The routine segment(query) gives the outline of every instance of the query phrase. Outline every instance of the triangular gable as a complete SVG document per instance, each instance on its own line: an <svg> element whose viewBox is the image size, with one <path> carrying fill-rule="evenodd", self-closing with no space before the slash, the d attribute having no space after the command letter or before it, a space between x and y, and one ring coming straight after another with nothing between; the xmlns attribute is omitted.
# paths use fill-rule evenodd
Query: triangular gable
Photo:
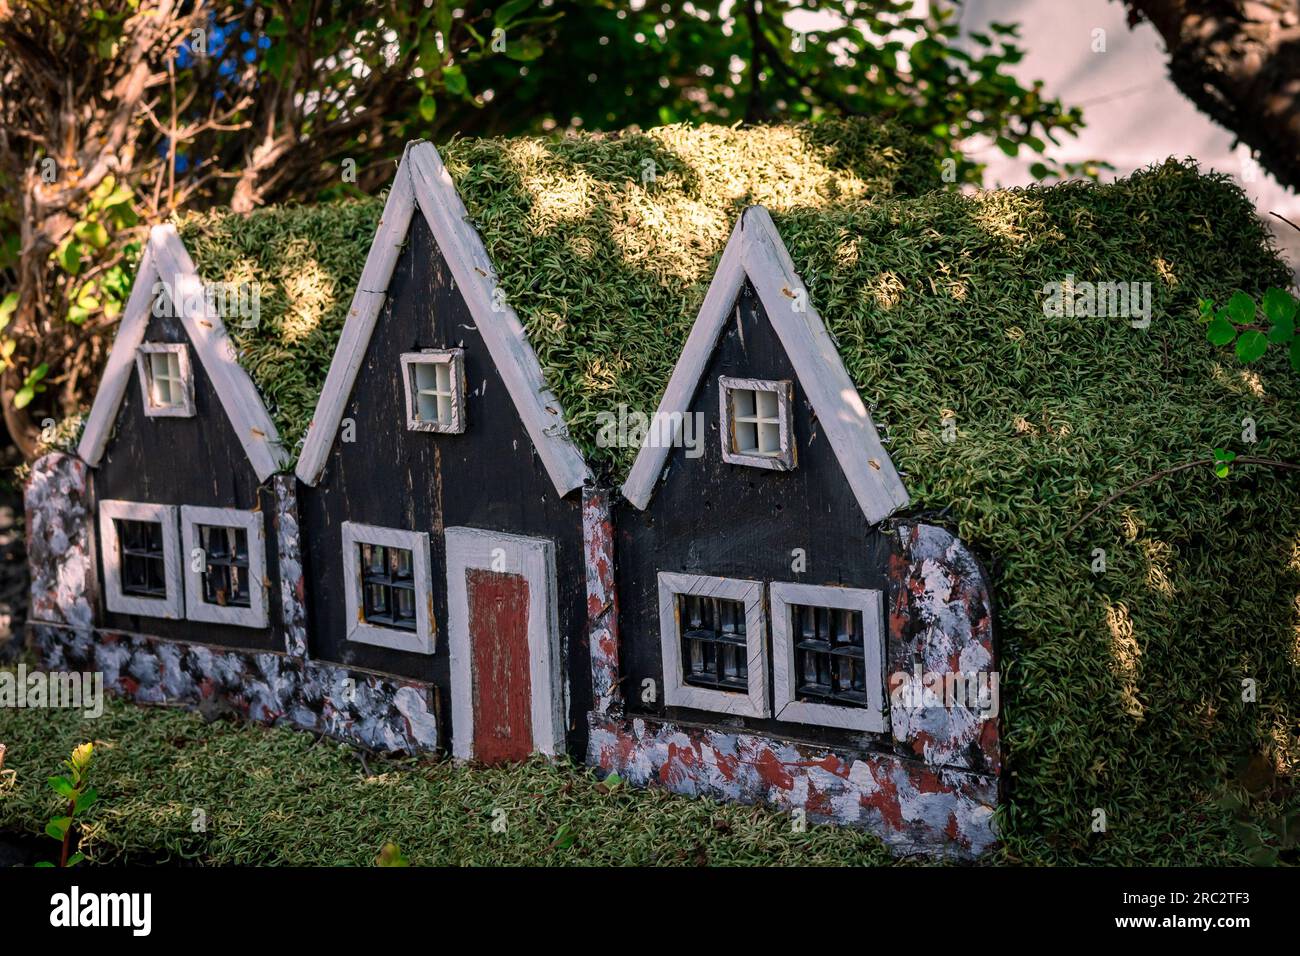
<svg viewBox="0 0 1300 956"><path fill-rule="evenodd" d="M107 446L117 414L134 369L137 348L143 341L153 309L155 285L161 280L172 291L173 307L260 481L286 468L291 459L251 378L237 361L235 348L222 321L203 293L203 283L175 227L169 224L153 228L78 447L78 455L91 466L98 466Z"/></svg>
<svg viewBox="0 0 1300 956"><path fill-rule="evenodd" d="M515 311L496 294L496 275L485 248L435 147L426 141L409 144L399 166L299 459L296 474L306 484L315 485L321 478L345 408L387 294L387 288L417 206L425 218L533 444L561 497L580 487L591 477L584 460L567 436L561 405L544 383L540 364Z"/></svg>
<svg viewBox="0 0 1300 956"><path fill-rule="evenodd" d="M686 414L747 276L755 289L820 424L865 516L873 525L909 503L909 497L844 366L835 343L817 313L767 210L758 205L745 210L732 232L702 306L659 405L659 417ZM660 441L653 432L647 435L622 490L626 500L643 511L650 501L673 443ZM681 418L660 417L663 422Z"/></svg>

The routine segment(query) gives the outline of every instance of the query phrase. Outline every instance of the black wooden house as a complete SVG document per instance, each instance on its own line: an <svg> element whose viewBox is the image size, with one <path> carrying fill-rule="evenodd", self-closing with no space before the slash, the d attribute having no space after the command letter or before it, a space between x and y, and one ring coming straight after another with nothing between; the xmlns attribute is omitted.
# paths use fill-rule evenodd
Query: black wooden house
<svg viewBox="0 0 1300 956"><path fill-rule="evenodd" d="M102 628L219 645L257 650L283 650L273 475L289 462L271 419L251 379L238 362L228 333L173 226L154 227L78 449L81 459L92 467Z"/></svg>
<svg viewBox="0 0 1300 956"><path fill-rule="evenodd" d="M492 761L584 749L589 690L580 490L589 477L585 462L565 434L559 403L543 384L540 367L517 316L497 290L491 264L433 145L413 144L401 164L298 464L309 592L312 657L430 682L439 690L444 743L457 756Z"/></svg>
<svg viewBox="0 0 1300 956"><path fill-rule="evenodd" d="M623 488L626 502L616 515L622 669L634 688L649 678L662 688L662 694L630 697L629 710L701 721L715 720L799 738L836 742L888 729L884 701L884 600L889 542L879 523L909 498L820 317L811 306L766 210L755 206L737 222L697 320L659 406L658 420L675 426L688 416L703 444L692 454L663 427L652 429Z"/></svg>

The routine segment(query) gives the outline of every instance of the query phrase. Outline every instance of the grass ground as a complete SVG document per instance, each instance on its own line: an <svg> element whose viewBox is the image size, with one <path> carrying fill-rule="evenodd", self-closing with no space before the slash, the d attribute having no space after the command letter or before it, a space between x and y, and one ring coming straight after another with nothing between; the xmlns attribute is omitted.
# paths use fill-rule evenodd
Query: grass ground
<svg viewBox="0 0 1300 956"><path fill-rule="evenodd" d="M509 768L466 767L435 760L360 760L351 748L298 731L205 721L195 713L109 702L101 719L87 720L73 711L0 709L0 742L8 746L5 768L16 772L11 783L0 782L0 831L36 835L60 809L45 780L76 745L90 739L97 744L91 779L102 797L88 815L81 846L94 863L191 859L209 865L371 865L384 842L395 841L413 865L877 865L893 861L878 840L854 830L821 825L796 833L790 817L767 809L721 804L617 785L609 790L584 768L537 759ZM197 833L194 821L202 817L206 827Z"/></svg>

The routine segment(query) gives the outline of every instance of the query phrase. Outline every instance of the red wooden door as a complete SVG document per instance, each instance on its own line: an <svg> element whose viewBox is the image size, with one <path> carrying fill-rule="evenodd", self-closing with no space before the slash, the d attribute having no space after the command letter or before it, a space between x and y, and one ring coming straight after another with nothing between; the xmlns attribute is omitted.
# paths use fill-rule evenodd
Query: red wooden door
<svg viewBox="0 0 1300 956"><path fill-rule="evenodd" d="M470 568L465 570L469 615L469 635L472 652L472 692L474 752L476 758L487 764L527 759L533 749L531 706L530 651L528 640L529 583L523 575L497 572L480 568Z"/></svg>

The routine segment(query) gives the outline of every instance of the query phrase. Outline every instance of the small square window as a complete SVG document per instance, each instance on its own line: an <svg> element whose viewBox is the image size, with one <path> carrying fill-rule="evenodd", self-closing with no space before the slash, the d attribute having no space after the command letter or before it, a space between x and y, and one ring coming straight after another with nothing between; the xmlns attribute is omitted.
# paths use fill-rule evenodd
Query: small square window
<svg viewBox="0 0 1300 956"><path fill-rule="evenodd" d="M840 587L775 582L769 587L772 619L774 713L778 720L871 732L885 731L884 697L882 605L880 591Z"/></svg>
<svg viewBox="0 0 1300 956"><path fill-rule="evenodd" d="M174 506L106 499L99 504L99 531L104 580L105 605L110 612L152 617L179 619L184 617L183 584L181 580L177 510Z"/></svg>
<svg viewBox="0 0 1300 956"><path fill-rule="evenodd" d="M795 695L797 700L864 708L867 704L863 639L863 619L861 610L795 604L790 606L792 638L794 643L795 671Z"/></svg>
<svg viewBox="0 0 1300 956"><path fill-rule="evenodd" d="M677 597L682 643L684 682L690 685L742 691L748 691L748 682L745 607L742 601L680 593Z"/></svg>
<svg viewBox="0 0 1300 956"><path fill-rule="evenodd" d="M432 614L429 535L425 533L344 522L342 528L347 640L421 654L433 654L435 627Z"/></svg>
<svg viewBox="0 0 1300 956"><path fill-rule="evenodd" d="M137 369L141 385L145 414L150 417L192 417L194 413L194 391L187 346L182 343L146 343L139 346L137 352Z"/></svg>
<svg viewBox="0 0 1300 956"><path fill-rule="evenodd" d="M123 519L113 519L117 529L121 574L121 590L124 595L148 598L166 598L165 553L163 539L163 526L160 522Z"/></svg>
<svg viewBox="0 0 1300 956"><path fill-rule="evenodd" d="M668 572L658 574L662 658L664 669L664 700L667 705L757 717L770 716L767 681L766 632L762 582L756 582Z"/></svg>
<svg viewBox="0 0 1300 956"><path fill-rule="evenodd" d="M259 512L229 508L184 506L180 509L185 567L186 616L191 620L256 628L268 627L266 568L263 515Z"/></svg>
<svg viewBox="0 0 1300 956"><path fill-rule="evenodd" d="M363 543L358 545L363 577L363 616L367 623L415 631L417 627L413 553L410 549Z"/></svg>
<svg viewBox="0 0 1300 956"><path fill-rule="evenodd" d="M793 430L790 416L792 384L788 380L774 381L730 378L722 375L719 380L722 453L724 462L776 470L791 470L795 465Z"/></svg>
<svg viewBox="0 0 1300 956"><path fill-rule="evenodd" d="M249 607L251 603L250 594L247 532L242 528L200 525L198 529L202 548L207 558L202 573L202 599L207 603L223 607Z"/></svg>
<svg viewBox="0 0 1300 956"><path fill-rule="evenodd" d="M444 433L462 433L465 429L463 366L463 349L447 349L402 354L401 358L406 404L408 430Z"/></svg>

